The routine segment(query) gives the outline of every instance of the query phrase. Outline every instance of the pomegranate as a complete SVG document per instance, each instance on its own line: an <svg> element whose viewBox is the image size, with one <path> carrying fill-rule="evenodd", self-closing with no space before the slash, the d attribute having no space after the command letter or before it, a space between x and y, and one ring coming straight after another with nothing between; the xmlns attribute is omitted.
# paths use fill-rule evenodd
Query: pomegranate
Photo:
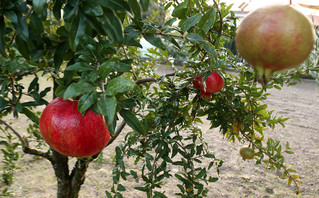
<svg viewBox="0 0 319 198"><path fill-rule="evenodd" d="M253 159L254 155L255 155L254 150L248 147L242 147L240 150L240 154L244 160L249 159Z"/></svg>
<svg viewBox="0 0 319 198"><path fill-rule="evenodd" d="M245 17L240 24L236 32L236 44L239 54L249 63L254 67L256 75L256 80L266 83L271 76L273 72L296 67L305 61L311 52L313 48L315 40L315 33L313 25L309 19L302 13L290 5L282 5L272 5L256 9Z"/></svg>
<svg viewBox="0 0 319 198"><path fill-rule="evenodd" d="M205 83L205 87L204 85L202 76L193 76L194 79L193 82L194 87L201 91L201 96L204 98L209 98L212 94L213 93L220 91L223 87L224 86L224 82L222 78L218 73L213 72L206 78Z"/></svg>
<svg viewBox="0 0 319 198"><path fill-rule="evenodd" d="M43 138L51 148L62 154L67 156L83 158L84 157L88 157L98 153L103 150L110 138L110 134L107 128L103 117L90 110L87 111L83 117L77 108L78 101L67 100L63 100L63 98L55 98L44 110L41 116L39 125L41 134Z"/></svg>

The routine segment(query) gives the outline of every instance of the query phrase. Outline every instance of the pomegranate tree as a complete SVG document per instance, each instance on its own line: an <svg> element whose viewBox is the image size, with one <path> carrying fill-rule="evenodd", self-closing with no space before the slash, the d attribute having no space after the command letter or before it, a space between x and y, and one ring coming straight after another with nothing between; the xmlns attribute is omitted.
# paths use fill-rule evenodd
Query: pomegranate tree
<svg viewBox="0 0 319 198"><path fill-rule="evenodd" d="M236 45L239 52L242 57L255 68L256 80L267 82L267 81L273 72L291 68L299 66L309 55L313 47L315 40L315 34L313 25L309 19L302 13L289 5L272 5L257 9L246 16L240 24L236 32Z"/></svg>
<svg viewBox="0 0 319 198"><path fill-rule="evenodd" d="M203 77L201 76L193 76L194 78L193 83L194 87L201 91L201 96L204 98L208 98L213 94L211 93L215 93L219 91L224 87L224 83L223 78L217 73L213 72L206 78L205 83L204 85L203 81Z"/></svg>
<svg viewBox="0 0 319 198"><path fill-rule="evenodd" d="M98 153L106 146L110 138L110 134L107 128L103 117L90 110L87 111L83 117L77 108L78 101L67 100L63 100L63 98L56 98L45 108L41 116L39 125L42 137L53 149L64 155L83 158L84 157L88 157Z"/></svg>

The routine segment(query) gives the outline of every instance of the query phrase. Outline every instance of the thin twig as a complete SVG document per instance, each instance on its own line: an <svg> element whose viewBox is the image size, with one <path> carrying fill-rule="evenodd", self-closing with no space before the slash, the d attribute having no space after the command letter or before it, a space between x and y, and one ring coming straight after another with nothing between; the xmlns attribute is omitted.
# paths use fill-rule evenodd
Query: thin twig
<svg viewBox="0 0 319 198"><path fill-rule="evenodd" d="M281 163L279 163L280 167L284 169L284 170L287 174L287 176L291 178L295 185L297 189L297 194L301 193L300 192L300 189L294 176L292 176L286 167L287 166L285 166ZM261 147L256 144L254 144L250 138L244 135L245 139L247 140L256 147L263 153L267 155L272 161L276 161L273 157L266 152L265 152L263 147Z"/></svg>
<svg viewBox="0 0 319 198"><path fill-rule="evenodd" d="M51 161L52 161L52 157L51 156L48 152L44 152L34 149L30 148L28 142L14 129L7 123L4 120L0 119L0 123L4 125L10 129L19 140L21 142L22 148L25 153L31 154L36 156L40 156L45 158Z"/></svg>
<svg viewBox="0 0 319 198"><path fill-rule="evenodd" d="M216 1L217 0L213 0L215 5L216 5L218 12L220 20L220 27L218 32L218 36L220 36L222 33L223 21L221 12L218 6L219 6ZM213 42L212 44L215 45L215 44L217 40L217 37Z"/></svg>
<svg viewBox="0 0 319 198"><path fill-rule="evenodd" d="M174 71L173 73L165 74L164 75L159 77L160 78L148 78L136 80L135 83L138 85L143 84L149 82L156 82L164 77L169 76L175 76L176 74Z"/></svg>

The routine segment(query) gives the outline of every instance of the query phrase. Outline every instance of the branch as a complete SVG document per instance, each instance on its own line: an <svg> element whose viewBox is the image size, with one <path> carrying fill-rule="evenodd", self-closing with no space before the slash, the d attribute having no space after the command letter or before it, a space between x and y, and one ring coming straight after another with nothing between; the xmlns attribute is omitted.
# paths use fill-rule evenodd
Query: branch
<svg viewBox="0 0 319 198"><path fill-rule="evenodd" d="M156 82L162 78L168 76L175 76L176 74L174 71L173 73L165 74L161 76L158 78L148 78L136 80L135 83L138 85L143 84L149 82Z"/></svg>
<svg viewBox="0 0 319 198"><path fill-rule="evenodd" d="M4 120L0 119L0 123L4 125L10 129L19 140L21 143L23 152L37 156L40 156L45 158L49 160L50 161L52 161L52 157L48 152L44 152L34 149L30 148L28 142L15 130L7 123Z"/></svg>
<svg viewBox="0 0 319 198"><path fill-rule="evenodd" d="M216 5L218 12L220 20L220 27L218 33L219 37L222 33L222 29L223 25L222 15L220 9L219 10L218 5L216 1L217 0L213 0L215 5ZM217 40L216 38L212 44L215 45L215 44Z"/></svg>
<svg viewBox="0 0 319 198"><path fill-rule="evenodd" d="M123 120L119 126L118 127L114 134L114 136L110 138L110 139L107 145L106 146L106 147L113 143L113 142L120 134L124 128L126 124L127 123Z"/></svg>

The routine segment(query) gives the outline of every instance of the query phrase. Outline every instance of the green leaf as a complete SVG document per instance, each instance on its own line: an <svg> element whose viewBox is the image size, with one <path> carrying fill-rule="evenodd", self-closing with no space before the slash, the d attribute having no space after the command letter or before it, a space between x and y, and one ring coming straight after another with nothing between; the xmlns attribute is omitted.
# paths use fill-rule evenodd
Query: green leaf
<svg viewBox="0 0 319 198"><path fill-rule="evenodd" d="M18 23L16 24L14 24L15 29L20 37L22 39L27 42L29 41L29 28L27 23L23 15L21 14L23 13L18 12L17 14L16 12L18 19Z"/></svg>
<svg viewBox="0 0 319 198"><path fill-rule="evenodd" d="M99 68L99 75L101 79L106 79L104 78L108 77L111 72L114 65L114 63L113 65L114 61L108 61L103 63L102 63Z"/></svg>
<svg viewBox="0 0 319 198"><path fill-rule="evenodd" d="M41 14L44 8L44 6L46 2L46 0L33 0L33 6L36 13Z"/></svg>
<svg viewBox="0 0 319 198"><path fill-rule="evenodd" d="M26 60L30 60L29 52L27 46L26 42L22 39L21 38L18 34L15 39L15 41L17 48L21 54Z"/></svg>
<svg viewBox="0 0 319 198"><path fill-rule="evenodd" d="M93 71L97 69L83 62L78 62L72 65L70 65L67 67L66 68L67 71L76 71L78 72Z"/></svg>
<svg viewBox="0 0 319 198"><path fill-rule="evenodd" d="M109 95L115 95L119 93L128 92L126 91L131 91L135 88L136 84L135 82L129 79L122 77L118 77L113 79L107 84L106 89L106 94Z"/></svg>
<svg viewBox="0 0 319 198"><path fill-rule="evenodd" d="M17 110L21 113L22 113L27 116L30 120L37 124L39 124L39 118L31 111L27 108L26 107L22 107L22 110L21 108L17 108Z"/></svg>
<svg viewBox="0 0 319 198"><path fill-rule="evenodd" d="M197 24L201 18L202 15L201 14L197 14L193 16L184 21L181 26L181 30L184 32L188 31L189 29Z"/></svg>
<svg viewBox="0 0 319 198"><path fill-rule="evenodd" d="M216 177L212 177L210 176L208 181L211 182L217 182L218 180L218 178Z"/></svg>
<svg viewBox="0 0 319 198"><path fill-rule="evenodd" d="M6 26L4 21L4 17L2 16L0 16L0 50L1 54L5 57L6 56L5 53L5 43L3 38L4 38L6 31Z"/></svg>
<svg viewBox="0 0 319 198"><path fill-rule="evenodd" d="M144 36L145 40L149 41L148 42L156 47L161 48L159 49L165 50L166 47L165 46L162 42L160 38L154 36L154 34L145 34Z"/></svg>
<svg viewBox="0 0 319 198"><path fill-rule="evenodd" d="M61 12L63 4L62 0L56 0L53 8L53 14L56 19L59 20L61 19Z"/></svg>
<svg viewBox="0 0 319 198"><path fill-rule="evenodd" d="M34 34L40 37L41 33L45 30L44 29L43 25L41 21L34 12L33 14L32 12L31 18L30 16L30 21L29 23L32 30L32 34Z"/></svg>
<svg viewBox="0 0 319 198"><path fill-rule="evenodd" d="M164 26L172 26L175 21L177 21L177 19L176 18L172 18L170 19L166 22L165 22Z"/></svg>
<svg viewBox="0 0 319 198"><path fill-rule="evenodd" d="M163 37L164 39L169 41L170 42L174 45L180 50L182 48L180 46L175 39L171 36L164 35Z"/></svg>
<svg viewBox="0 0 319 198"><path fill-rule="evenodd" d="M3 108L8 106L9 102L4 99L5 98L0 97L0 110Z"/></svg>
<svg viewBox="0 0 319 198"><path fill-rule="evenodd" d="M18 23L18 18L16 14L13 10L6 10L4 13L5 16L11 21L13 22L11 23Z"/></svg>
<svg viewBox="0 0 319 198"><path fill-rule="evenodd" d="M172 16L175 17L180 18L178 19L186 18L186 14L185 13L187 12L188 0L185 1L181 3L177 6L175 8L172 13Z"/></svg>
<svg viewBox="0 0 319 198"><path fill-rule="evenodd" d="M150 1L151 0L140 0L140 3L142 8L144 12L147 12L148 10L149 5Z"/></svg>
<svg viewBox="0 0 319 198"><path fill-rule="evenodd" d="M99 16L103 15L103 9L99 4L99 3L94 0L88 0L83 2L83 7L82 7L85 13L85 14L93 16Z"/></svg>
<svg viewBox="0 0 319 198"><path fill-rule="evenodd" d="M112 198L111 192L110 194L106 189L105 194L106 192L106 197L108 198Z"/></svg>
<svg viewBox="0 0 319 198"><path fill-rule="evenodd" d="M202 45L206 52L207 52L212 55L216 58L217 58L217 54L215 50L215 48L211 43L207 42L202 42Z"/></svg>
<svg viewBox="0 0 319 198"><path fill-rule="evenodd" d="M128 0L128 4L130 5L132 11L133 11L135 19L139 19L143 18L141 16L141 9L140 4L136 1L138 0Z"/></svg>
<svg viewBox="0 0 319 198"><path fill-rule="evenodd" d="M105 116L106 117L106 121L108 125L111 125L114 119L116 113L116 109L117 103L115 96L108 96L104 94L102 96L101 94L97 101L96 105L94 106L94 110L99 114L101 114Z"/></svg>
<svg viewBox="0 0 319 198"><path fill-rule="evenodd" d="M97 92L95 91L89 94L84 94L84 95L80 97L78 104L78 109L81 114L83 114L90 108L95 104L100 94Z"/></svg>
<svg viewBox="0 0 319 198"><path fill-rule="evenodd" d="M64 93L63 98L66 99L75 97L80 95L83 94L95 91L96 90L96 86L93 83L84 81L80 81L77 83L73 83L68 87Z"/></svg>
<svg viewBox="0 0 319 198"><path fill-rule="evenodd" d="M122 184L118 184L117 190L120 191L126 191L126 189Z"/></svg>
<svg viewBox="0 0 319 198"><path fill-rule="evenodd" d="M54 55L54 65L56 70L59 70L60 67L63 62L64 57L69 47L69 43L68 41L64 41L64 42L59 44L59 45L56 49Z"/></svg>
<svg viewBox="0 0 319 198"><path fill-rule="evenodd" d="M194 33L186 35L186 37L189 41L196 42L202 42L203 40L203 38L198 34L194 34L196 33L192 34Z"/></svg>
<svg viewBox="0 0 319 198"><path fill-rule="evenodd" d="M199 28L205 32L206 35L210 29L211 29L215 22L216 18L216 9L214 8L212 8L208 10L201 18L198 24L198 28Z"/></svg>
<svg viewBox="0 0 319 198"><path fill-rule="evenodd" d="M147 132L142 124L132 112L124 109L123 108L120 112L120 114L126 122L132 129L136 131L142 135L146 135L147 133Z"/></svg>
<svg viewBox="0 0 319 198"><path fill-rule="evenodd" d="M123 40L124 36L122 24L119 18L112 10L107 9L105 10L104 11L104 15L97 17L97 19L101 24L102 28L112 41L119 43Z"/></svg>
<svg viewBox="0 0 319 198"><path fill-rule="evenodd" d="M85 34L86 22L86 18L84 14L81 13L83 12L79 12L79 14L75 16L74 17L71 23L69 33L69 40L70 48L74 51L76 51L76 49L80 41L80 38Z"/></svg>
<svg viewBox="0 0 319 198"><path fill-rule="evenodd" d="M55 94L56 97L63 97L64 94L67 88L66 86L61 85L57 87L54 94Z"/></svg>
<svg viewBox="0 0 319 198"><path fill-rule="evenodd" d="M122 0L97 0L96 2L106 8L108 8L117 12L122 13L131 12L130 6L129 5L126 1Z"/></svg>

